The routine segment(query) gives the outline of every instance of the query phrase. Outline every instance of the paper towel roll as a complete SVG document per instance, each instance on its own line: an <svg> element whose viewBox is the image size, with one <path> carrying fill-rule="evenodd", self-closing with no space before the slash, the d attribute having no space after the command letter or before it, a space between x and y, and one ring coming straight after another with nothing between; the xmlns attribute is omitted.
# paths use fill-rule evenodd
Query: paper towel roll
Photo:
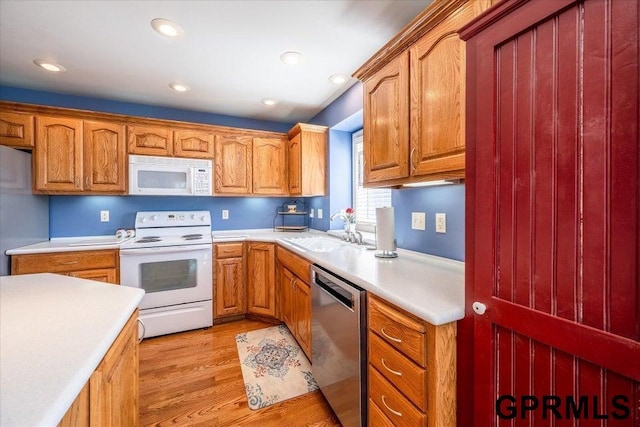
<svg viewBox="0 0 640 427"><path fill-rule="evenodd" d="M376 208L376 241L378 250L392 252L397 249L395 236L394 215L394 211L393 207L385 207L381 208Z"/></svg>

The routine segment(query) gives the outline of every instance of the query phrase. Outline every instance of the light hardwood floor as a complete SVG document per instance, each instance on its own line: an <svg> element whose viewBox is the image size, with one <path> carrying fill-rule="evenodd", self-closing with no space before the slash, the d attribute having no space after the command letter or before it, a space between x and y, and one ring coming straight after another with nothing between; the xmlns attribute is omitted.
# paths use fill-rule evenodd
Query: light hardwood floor
<svg viewBox="0 0 640 427"><path fill-rule="evenodd" d="M248 408L235 340L235 336L239 333L271 326L271 324L253 320L242 320L215 326L209 329L192 331L144 340L140 346L140 425L145 426L267 426L289 427L306 426L341 426L320 391L311 393L255 411Z"/></svg>

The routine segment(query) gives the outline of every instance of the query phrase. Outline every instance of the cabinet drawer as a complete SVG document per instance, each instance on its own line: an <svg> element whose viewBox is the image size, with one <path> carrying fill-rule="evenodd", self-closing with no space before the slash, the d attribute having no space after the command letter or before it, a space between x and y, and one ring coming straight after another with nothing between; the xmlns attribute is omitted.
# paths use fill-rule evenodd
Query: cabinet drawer
<svg viewBox="0 0 640 427"><path fill-rule="evenodd" d="M368 318L369 328L378 335L386 342L403 353L422 367L426 367L426 328L424 324L375 297L369 294L369 303Z"/></svg>
<svg viewBox="0 0 640 427"><path fill-rule="evenodd" d="M426 380L426 371L404 356L388 344L376 334L372 333L369 336L369 363L373 366L390 382L420 409L425 412L427 405Z"/></svg>
<svg viewBox="0 0 640 427"><path fill-rule="evenodd" d="M385 379L376 369L369 365L369 397L395 426L404 426L411 427L424 426L426 421L426 415L420 411Z"/></svg>
<svg viewBox="0 0 640 427"><path fill-rule="evenodd" d="M215 250L215 258L219 259L224 258L239 257L243 256L243 242L236 242L238 243L233 243L217 244L214 246Z"/></svg>
<svg viewBox="0 0 640 427"><path fill-rule="evenodd" d="M368 406L369 414L369 418L368 423L369 427L394 427L393 423L386 417L380 408L378 408L376 404L369 398L369 408Z"/></svg>
<svg viewBox="0 0 640 427"><path fill-rule="evenodd" d="M280 262L287 268L306 283L309 284L311 283L310 276L310 267L311 263L307 261L303 258L279 246L278 245L277 252L277 257Z"/></svg>
<svg viewBox="0 0 640 427"><path fill-rule="evenodd" d="M12 274L22 274L48 272L52 273L102 269L111 268L116 268L119 260L117 250L109 250L107 251L94 251L66 252L39 254L16 255L12 256Z"/></svg>

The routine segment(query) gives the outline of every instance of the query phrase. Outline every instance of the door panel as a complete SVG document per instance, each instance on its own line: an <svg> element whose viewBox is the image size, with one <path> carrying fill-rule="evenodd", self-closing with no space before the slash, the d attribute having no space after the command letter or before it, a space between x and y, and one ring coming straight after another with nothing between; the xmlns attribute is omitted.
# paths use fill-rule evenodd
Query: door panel
<svg viewBox="0 0 640 427"><path fill-rule="evenodd" d="M89 191L113 193L122 193L126 192L127 162L125 135L125 129L124 125L106 122L83 121L84 170L85 190Z"/></svg>
<svg viewBox="0 0 640 427"><path fill-rule="evenodd" d="M467 40L469 103L467 213L467 301L482 301L488 308L484 315L474 315L474 425L575 425L609 425L631 426L640 423L640 364L629 361L640 360L640 287L639 283L640 239L640 150L638 142L638 91L639 3L606 0L560 1L552 2L504 2L496 10L497 22L488 15L474 25L488 28L474 35L473 25L461 34ZM523 397L557 396L562 399L557 413L542 405L527 413ZM516 418L505 417L496 401L502 395L515 397ZM573 411L567 400L574 399L579 408Z"/></svg>

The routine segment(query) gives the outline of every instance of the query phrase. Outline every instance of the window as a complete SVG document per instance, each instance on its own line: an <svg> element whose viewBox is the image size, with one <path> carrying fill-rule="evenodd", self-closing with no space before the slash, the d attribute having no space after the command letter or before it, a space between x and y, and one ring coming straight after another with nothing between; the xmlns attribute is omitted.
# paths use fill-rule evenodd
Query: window
<svg viewBox="0 0 640 427"><path fill-rule="evenodd" d="M356 213L358 228L364 231L375 231L376 209L380 207L391 206L392 198L390 189L372 189L363 187L363 177L364 173L363 166L363 132L362 129L352 134L353 154L353 208Z"/></svg>

